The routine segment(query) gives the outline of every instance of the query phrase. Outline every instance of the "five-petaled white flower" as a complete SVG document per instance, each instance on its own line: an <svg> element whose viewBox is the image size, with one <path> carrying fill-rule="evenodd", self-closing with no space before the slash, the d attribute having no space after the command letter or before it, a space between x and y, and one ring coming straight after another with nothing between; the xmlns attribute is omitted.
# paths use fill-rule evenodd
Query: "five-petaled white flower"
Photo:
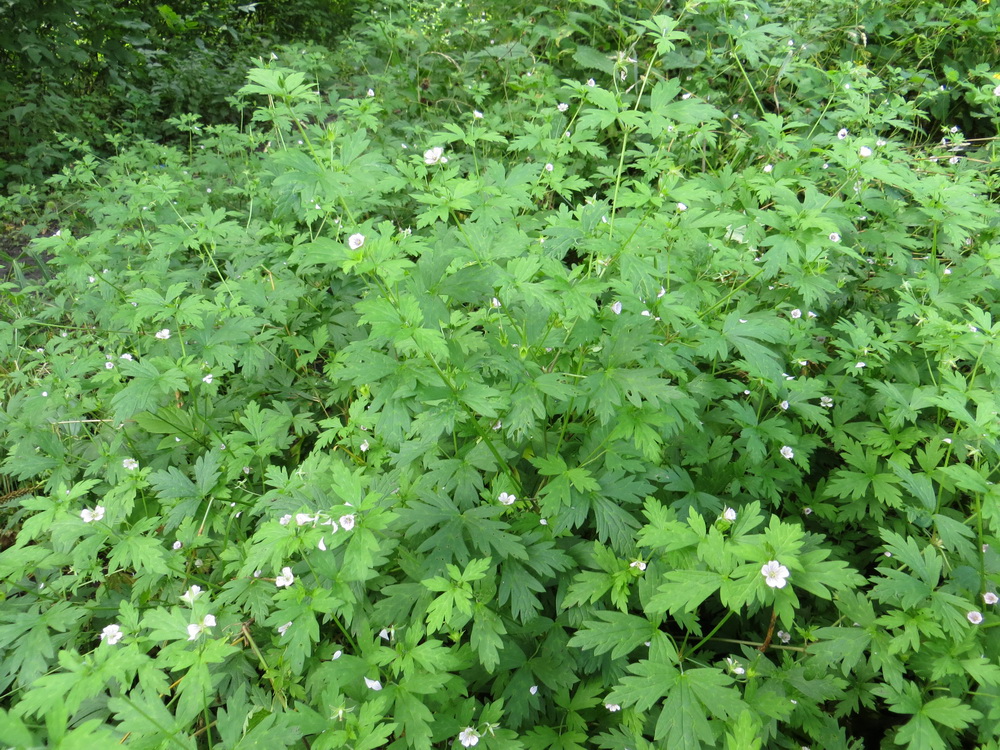
<svg viewBox="0 0 1000 750"><path fill-rule="evenodd" d="M647 563L641 560L635 560L629 563L629 567L637 569L640 571L646 571Z"/></svg>
<svg viewBox="0 0 1000 750"><path fill-rule="evenodd" d="M448 159L444 155L444 149L438 146L425 151L423 155L424 161L426 165L431 166L441 163L447 163Z"/></svg>
<svg viewBox="0 0 1000 750"><path fill-rule="evenodd" d="M775 560L771 560L761 567L761 575L765 576L765 581L768 586L772 588L784 588L790 574L787 568Z"/></svg>
<svg viewBox="0 0 1000 750"><path fill-rule="evenodd" d="M866 146L862 146L859 150L859 154L862 158L866 158L872 156L873 151L870 147Z"/></svg>
<svg viewBox="0 0 1000 750"><path fill-rule="evenodd" d="M202 381L206 384L210 384L214 381L214 377L212 373L207 373L202 379Z"/></svg>
<svg viewBox="0 0 1000 750"><path fill-rule="evenodd" d="M801 309L795 308L797 309L793 309L790 313L790 317L794 319L798 319L802 317L802 313Z"/></svg>
<svg viewBox="0 0 1000 750"><path fill-rule="evenodd" d="M461 745L466 748L474 746L479 742L480 734L472 727L467 727L459 733L458 738Z"/></svg>
<svg viewBox="0 0 1000 750"><path fill-rule="evenodd" d="M178 540L173 543L172 548L174 550L179 550L182 548L183 544L180 540Z"/></svg>
<svg viewBox="0 0 1000 750"><path fill-rule="evenodd" d="M828 396L822 396L820 399L820 404L822 407L829 408L833 406L833 399Z"/></svg>
<svg viewBox="0 0 1000 750"><path fill-rule="evenodd" d="M346 531L350 531L354 528L355 524L355 516L352 514L347 514L339 517L339 523L342 528Z"/></svg>
<svg viewBox="0 0 1000 750"><path fill-rule="evenodd" d="M737 516L737 511L733 508L726 506L723 510L722 517L726 520L732 522L736 520Z"/></svg>
<svg viewBox="0 0 1000 750"><path fill-rule="evenodd" d="M791 460L794 456L794 451L792 447L785 445L780 450L780 454L785 458Z"/></svg>
<svg viewBox="0 0 1000 750"><path fill-rule="evenodd" d="M554 165L551 163L546 163L544 167L545 171L550 172L554 171Z"/></svg>
<svg viewBox="0 0 1000 750"><path fill-rule="evenodd" d="M139 465L137 460L133 458L127 458L122 461L123 468L131 471L137 469Z"/></svg>
<svg viewBox="0 0 1000 750"><path fill-rule="evenodd" d="M193 585L180 597L181 600L190 605L195 601L202 592L201 586Z"/></svg>
<svg viewBox="0 0 1000 750"><path fill-rule="evenodd" d="M381 683L377 680L372 680L366 677L365 676L364 680L367 687L372 690L377 691L381 691L382 687Z"/></svg>
<svg viewBox="0 0 1000 750"><path fill-rule="evenodd" d="M505 492L501 492L498 497L498 502L503 505L508 506L513 504L516 500L516 496L512 494Z"/></svg>
<svg viewBox="0 0 1000 750"><path fill-rule="evenodd" d="M967 615L967 619L971 624L976 625L982 623L983 619L983 615L978 611L970 611Z"/></svg>
<svg viewBox="0 0 1000 750"><path fill-rule="evenodd" d="M482 119L484 116L482 112L477 110L473 110L473 115L474 119Z"/></svg>
<svg viewBox="0 0 1000 750"><path fill-rule="evenodd" d="M348 244L351 249L356 250L360 248L364 245L366 239L364 235L360 233L355 233L348 238Z"/></svg>
<svg viewBox="0 0 1000 750"><path fill-rule="evenodd" d="M116 645L123 637L123 633L119 625L115 624L111 624L104 628L101 633L100 640L109 644L110 645Z"/></svg>
<svg viewBox="0 0 1000 750"><path fill-rule="evenodd" d="M772 172L774 167L773 168L773 164L766 164L763 168L763 172L768 174Z"/></svg>
<svg viewBox="0 0 1000 750"><path fill-rule="evenodd" d="M846 138L848 136L849 132L846 128L843 128L838 131L837 135L838 139L842 140Z"/></svg>
<svg viewBox="0 0 1000 750"><path fill-rule="evenodd" d="M841 238L840 234L836 232L830 233L829 238L830 242L840 242Z"/></svg>
<svg viewBox="0 0 1000 750"><path fill-rule="evenodd" d="M293 574L291 568L286 566L282 570L280 575L276 577L275 581L276 587L280 588L283 587L289 587L294 584L295 579Z"/></svg>
<svg viewBox="0 0 1000 750"><path fill-rule="evenodd" d="M992 592L987 592L983 594L984 604L993 605L1000 601L996 593Z"/></svg>
<svg viewBox="0 0 1000 750"><path fill-rule="evenodd" d="M155 338L162 340L170 339L171 334L170 330L165 328L155 333Z"/></svg>
<svg viewBox="0 0 1000 750"><path fill-rule="evenodd" d="M192 623L187 626L188 640L193 641L197 639L201 633L207 629L216 625L216 619L213 615L209 614L204 617L200 623Z"/></svg>
<svg viewBox="0 0 1000 750"><path fill-rule="evenodd" d="M567 103L560 103L556 106L559 112L564 112L568 110L569 106Z"/></svg>
<svg viewBox="0 0 1000 750"><path fill-rule="evenodd" d="M688 206L682 202L678 202L676 206L677 210L681 212L687 211L688 207Z"/></svg>
<svg viewBox="0 0 1000 750"><path fill-rule="evenodd" d="M105 513L105 508L100 505L96 505L93 510L87 509L83 509L80 514L82 520L86 523L90 523L103 520Z"/></svg>

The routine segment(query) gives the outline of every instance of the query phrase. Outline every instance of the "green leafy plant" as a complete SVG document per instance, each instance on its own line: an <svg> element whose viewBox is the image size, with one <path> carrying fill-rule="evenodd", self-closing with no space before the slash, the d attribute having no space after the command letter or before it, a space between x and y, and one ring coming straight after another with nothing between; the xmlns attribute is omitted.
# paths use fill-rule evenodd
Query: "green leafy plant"
<svg viewBox="0 0 1000 750"><path fill-rule="evenodd" d="M58 229L32 246L50 260L51 281L0 292L13 315L0 326L11 360L0 379L4 544L0 557L1 739L19 746L122 742L150 747L802 748L995 747L999 682L997 455L997 244L995 142L936 130L895 86L906 70L858 65L848 31L865 25L853 4L779 12L762 3L711 1L669 13L647 3L592 3L511 13L510 5L393 3L361 22L335 54L316 47L284 47L253 65L235 96L246 128L178 115L179 147L123 138L110 158L88 151L47 181ZM997 123L1000 95L985 67L968 77L969 118Z"/></svg>

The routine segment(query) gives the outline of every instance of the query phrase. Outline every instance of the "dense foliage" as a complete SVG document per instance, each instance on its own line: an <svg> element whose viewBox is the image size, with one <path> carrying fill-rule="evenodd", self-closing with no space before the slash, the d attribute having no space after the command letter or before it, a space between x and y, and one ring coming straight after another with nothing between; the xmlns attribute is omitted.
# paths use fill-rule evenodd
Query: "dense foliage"
<svg viewBox="0 0 1000 750"><path fill-rule="evenodd" d="M336 50L299 43L260 58L235 95L245 127L179 116L180 147L121 137L108 159L85 149L41 191L25 190L3 205L48 231L32 247L51 261L45 285L0 285L0 344L10 355L0 378L4 545L0 558L0 741L20 747L119 743L142 748L731 748L997 748L1000 737L1000 555L1000 321L996 129L1000 122L999 9L969 2L893 4L713 0L685 5L594 0L514 11L511 3L391 1L368 11Z"/></svg>
<svg viewBox="0 0 1000 750"><path fill-rule="evenodd" d="M68 161L81 143L103 148L106 141L116 136L156 138L176 134L167 119L195 111L208 123L239 122L239 116L226 101L240 84L252 59L268 55L271 43L306 37L330 43L349 17L348 0L269 0L265 2L186 0L158 3L131 0L0 0L0 184L30 182Z"/></svg>

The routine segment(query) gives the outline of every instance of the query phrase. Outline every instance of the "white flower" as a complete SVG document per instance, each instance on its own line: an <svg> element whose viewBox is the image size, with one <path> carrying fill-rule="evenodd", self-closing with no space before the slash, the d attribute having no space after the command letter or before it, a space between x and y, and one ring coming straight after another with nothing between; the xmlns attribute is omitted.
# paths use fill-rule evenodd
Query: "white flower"
<svg viewBox="0 0 1000 750"><path fill-rule="evenodd" d="M802 312L800 309L796 308L797 309L793 309L790 313L790 317L794 319L798 319L802 317Z"/></svg>
<svg viewBox="0 0 1000 750"><path fill-rule="evenodd" d="M807 515L812 515L813 511L811 507L807 507L803 509L803 514L809 516Z"/></svg>
<svg viewBox="0 0 1000 750"><path fill-rule="evenodd" d="M323 536L320 540L317 545L318 549L322 551L327 551L327 547L325 543L325 536Z"/></svg>
<svg viewBox="0 0 1000 750"><path fill-rule="evenodd" d="M472 727L467 727L458 734L458 739L462 746L467 748L477 745L481 735Z"/></svg>
<svg viewBox="0 0 1000 750"><path fill-rule="evenodd" d="M982 623L983 619L983 615L978 611L971 611L967 613L967 618L971 624L976 625Z"/></svg>
<svg viewBox="0 0 1000 750"><path fill-rule="evenodd" d="M548 172L552 172L555 166L551 163L546 163L544 167L545 171Z"/></svg>
<svg viewBox="0 0 1000 750"><path fill-rule="evenodd" d="M299 513L295 515L296 526L301 526L306 525L312 523L316 520L316 517L305 513Z"/></svg>
<svg viewBox="0 0 1000 750"><path fill-rule="evenodd" d="M133 360L133 356L129 353L125 353L120 356L120 359L123 359L131 361Z"/></svg>
<svg viewBox="0 0 1000 750"><path fill-rule="evenodd" d="M340 517L339 522L340 526L346 531L349 531L353 529L355 525L355 516L352 514L348 514Z"/></svg>
<svg viewBox="0 0 1000 750"><path fill-rule="evenodd" d="M108 643L108 645L115 645L122 639L124 634L121 630L120 626L116 624L112 624L105 627L102 631L100 638L101 641Z"/></svg>
<svg viewBox="0 0 1000 750"><path fill-rule="evenodd" d="M360 445L359 448L361 452L366 452L369 450L370 446L368 440L364 440Z"/></svg>
<svg viewBox="0 0 1000 750"><path fill-rule="evenodd" d="M278 631L279 636L283 636L292 625L293 624L292 620L282 625L277 628L277 633Z"/></svg>
<svg viewBox="0 0 1000 750"><path fill-rule="evenodd" d="M806 315L810 318L816 318L817 316L816 312L810 311Z"/></svg>
<svg viewBox="0 0 1000 750"><path fill-rule="evenodd" d="M502 303L500 301L497 297L493 297L492 299L491 297L491 307L495 309L498 309L502 307Z"/></svg>
<svg viewBox="0 0 1000 750"><path fill-rule="evenodd" d="M363 246L365 242L365 236L360 233L355 233L348 238L348 243L349 247L353 250L357 250Z"/></svg>
<svg viewBox="0 0 1000 750"><path fill-rule="evenodd" d="M182 548L183 544L180 540L178 540L173 543L172 548L174 550L179 550Z"/></svg>
<svg viewBox="0 0 1000 750"><path fill-rule="evenodd" d="M501 492L497 498L499 503L506 506L512 505L516 500L516 496L512 494L505 492Z"/></svg>
<svg viewBox="0 0 1000 750"><path fill-rule="evenodd" d="M846 128L843 128L838 131L837 135L838 139L842 140L846 138L848 136L849 132Z"/></svg>
<svg viewBox="0 0 1000 750"><path fill-rule="evenodd" d="M375 96L375 91L371 88L370 87L367 91L367 96L370 98Z"/></svg>
<svg viewBox="0 0 1000 750"><path fill-rule="evenodd" d="M780 450L780 454L785 458L791 460L794 456L794 452L792 447L785 445Z"/></svg>
<svg viewBox="0 0 1000 750"><path fill-rule="evenodd" d="M834 232L829 235L829 240L832 242L840 242L841 238L841 237L838 232Z"/></svg>
<svg viewBox="0 0 1000 750"><path fill-rule="evenodd" d="M589 87L595 87L596 83L594 79L590 78L585 84Z"/></svg>
<svg viewBox="0 0 1000 750"><path fill-rule="evenodd" d="M887 141L883 139L879 139L875 142L878 147L882 147L886 145L887 145Z"/></svg>
<svg viewBox="0 0 1000 750"><path fill-rule="evenodd" d="M112 362L106 362L104 367L108 370L114 369L114 363Z"/></svg>
<svg viewBox="0 0 1000 750"><path fill-rule="evenodd" d="M532 696L533 695L537 694L538 690L538 685L534 685L529 688L529 692Z"/></svg>
<svg viewBox="0 0 1000 750"><path fill-rule="evenodd" d="M791 639L791 634L782 630L778 630L776 634L780 641L785 644L789 643Z"/></svg>
<svg viewBox="0 0 1000 750"><path fill-rule="evenodd" d="M640 571L646 571L647 563L641 560L635 560L629 563L630 568L634 568Z"/></svg>
<svg viewBox="0 0 1000 750"><path fill-rule="evenodd" d="M367 687L372 690L377 691L381 691L382 687L381 683L377 680L372 680L366 677L365 676L364 680Z"/></svg>
<svg viewBox="0 0 1000 750"><path fill-rule="evenodd" d="M616 301L611 305L611 310L617 315L621 314L622 308L622 304L620 301Z"/></svg>
<svg viewBox="0 0 1000 750"><path fill-rule="evenodd" d="M569 106L567 103L562 102L557 105L558 112L564 112L568 110Z"/></svg>
<svg viewBox="0 0 1000 750"><path fill-rule="evenodd" d="M188 640L192 641L197 639L201 633L207 629L216 625L216 620L214 615L209 614L204 617L200 623L193 623L187 626Z"/></svg>
<svg viewBox="0 0 1000 750"><path fill-rule="evenodd" d="M677 210L681 212L687 211L688 207L688 206L682 202L678 202L676 206Z"/></svg>
<svg viewBox="0 0 1000 750"><path fill-rule="evenodd" d="M477 110L473 110L473 115L474 119L482 119L483 117L483 113Z"/></svg>
<svg viewBox="0 0 1000 750"><path fill-rule="evenodd" d="M289 587L293 585L295 580L291 568L286 566L282 568L281 574L275 580L275 584L277 588L285 587Z"/></svg>
<svg viewBox="0 0 1000 750"><path fill-rule="evenodd" d="M289 524L292 518L291 514L285 514L279 519L279 523L284 526Z"/></svg>
<svg viewBox="0 0 1000 750"><path fill-rule="evenodd" d="M201 586L193 585L180 597L181 600L190 605L195 601L202 592Z"/></svg>
<svg viewBox="0 0 1000 750"><path fill-rule="evenodd" d="M213 381L214 377L212 373L209 373L203 377L202 380L205 384L211 384Z"/></svg>
<svg viewBox="0 0 1000 750"><path fill-rule="evenodd" d="M341 657L343 653L342 650L336 650L333 654L331 658L331 660L337 660Z"/></svg>
<svg viewBox="0 0 1000 750"><path fill-rule="evenodd" d="M105 514L105 507L98 505L92 510L88 509L81 510L80 516L85 523L89 523L99 521L103 519Z"/></svg>
<svg viewBox="0 0 1000 750"><path fill-rule="evenodd" d="M171 334L169 329L166 328L159 331L155 334L155 338L162 340L169 339Z"/></svg>
<svg viewBox="0 0 1000 750"><path fill-rule="evenodd" d="M621 710L621 706L618 704L609 703L605 703L605 708L610 712L616 712Z"/></svg>
<svg viewBox="0 0 1000 750"><path fill-rule="evenodd" d="M123 467L127 470L133 470L137 469L139 465L137 460L133 458L125 458L122 463Z"/></svg>
<svg viewBox="0 0 1000 750"><path fill-rule="evenodd" d="M822 407L829 408L833 406L833 399L828 396L822 396L820 399L820 404Z"/></svg>
<svg viewBox="0 0 1000 750"><path fill-rule="evenodd" d="M983 594L983 599L985 604L992 605L996 604L999 600L997 594L992 592L987 592Z"/></svg>
<svg viewBox="0 0 1000 750"><path fill-rule="evenodd" d="M765 576L765 581L768 586L772 588L784 588L790 575L788 569L775 560L771 560L761 568L761 575Z"/></svg>
<svg viewBox="0 0 1000 750"><path fill-rule="evenodd" d="M857 362L855 365L855 369L861 369L866 367L866 363L864 362Z"/></svg>
<svg viewBox="0 0 1000 750"><path fill-rule="evenodd" d="M433 148L426 150L423 155L424 161L426 165L431 166L441 163L447 163L447 158L443 156L444 151L442 147L433 147Z"/></svg>
<svg viewBox="0 0 1000 750"><path fill-rule="evenodd" d="M1000 97L1000 85L999 85L993 89L993 95L997 97Z"/></svg>
<svg viewBox="0 0 1000 750"><path fill-rule="evenodd" d="M866 158L871 156L873 152L871 148L866 146L862 146L859 150L859 154L862 158Z"/></svg>
<svg viewBox="0 0 1000 750"><path fill-rule="evenodd" d="M768 174L772 172L774 167L773 168L773 164L768 164L763 167L763 172Z"/></svg>
<svg viewBox="0 0 1000 750"><path fill-rule="evenodd" d="M726 520L732 522L736 520L737 516L737 511L733 508L726 506L723 510L722 517Z"/></svg>
<svg viewBox="0 0 1000 750"><path fill-rule="evenodd" d="M785 400L779 403L779 405L782 410L788 410L790 405L789 401Z"/></svg>

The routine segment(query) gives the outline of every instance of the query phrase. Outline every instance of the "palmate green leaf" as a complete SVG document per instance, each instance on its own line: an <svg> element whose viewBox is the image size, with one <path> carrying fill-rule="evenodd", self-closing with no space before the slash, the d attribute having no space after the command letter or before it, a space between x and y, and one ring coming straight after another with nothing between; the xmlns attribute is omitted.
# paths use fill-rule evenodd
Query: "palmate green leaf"
<svg viewBox="0 0 1000 750"><path fill-rule="evenodd" d="M641 644L649 640L656 629L648 620L633 615L607 611L599 611L595 613L597 619L585 620L583 625L569 641L569 645L593 651L597 655L611 651L612 658L619 658L627 655Z"/></svg>
<svg viewBox="0 0 1000 750"><path fill-rule="evenodd" d="M674 688L681 674L671 661L667 661L667 654L663 654L661 658L641 660L627 667L634 676L623 677L615 688L609 693L607 701L625 706L633 706L640 711L647 711Z"/></svg>
<svg viewBox="0 0 1000 750"><path fill-rule="evenodd" d="M715 669L699 668L685 671L677 677L665 700L654 731L655 738L672 748L697 750L706 745L715 747L716 735L709 723L709 715L724 719L728 719L750 709L741 699L737 690L730 687L732 679Z"/></svg>
<svg viewBox="0 0 1000 750"><path fill-rule="evenodd" d="M169 711L159 698L149 697L138 691L132 691L130 694L111 698L108 702L108 707L113 713L118 721L118 728L121 732L130 734L130 745L134 741L136 747L151 750L155 748L176 748L176 750L195 750L197 744L194 738L184 732L185 728Z"/></svg>
<svg viewBox="0 0 1000 750"><path fill-rule="evenodd" d="M486 605L478 604L475 609L470 643L472 647L478 654L480 663L487 672L492 673L499 662L499 653L503 648L503 637L507 632L500 617Z"/></svg>
<svg viewBox="0 0 1000 750"><path fill-rule="evenodd" d="M644 606L644 611L650 614L666 612L673 615L679 612L694 612L698 606L721 587L726 578L717 572L704 570L669 571L661 576L661 583L656 592Z"/></svg>

